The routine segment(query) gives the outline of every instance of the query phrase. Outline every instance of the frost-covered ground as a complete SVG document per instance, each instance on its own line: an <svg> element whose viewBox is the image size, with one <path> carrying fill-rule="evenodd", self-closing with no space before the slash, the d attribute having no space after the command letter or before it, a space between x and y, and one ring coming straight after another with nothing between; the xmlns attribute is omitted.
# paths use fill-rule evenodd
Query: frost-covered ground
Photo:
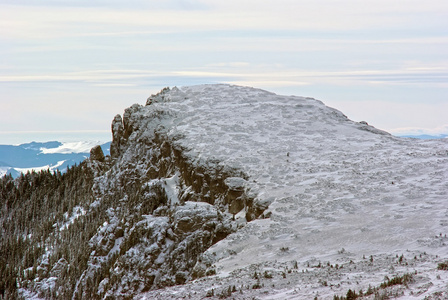
<svg viewBox="0 0 448 300"><path fill-rule="evenodd" d="M204 255L204 259L211 260L216 267L217 275L196 280L184 286L177 286L140 295L140 299L176 299L186 297L200 299L208 295L246 299L253 297L260 299L333 299L334 295L345 296L348 289L365 291L395 277L412 274L412 282L394 285L380 291L404 299L448 299L448 271L437 270L437 264L448 259L448 180L448 140L419 140L394 137L363 122L359 123L347 119L341 112L325 106L322 102L309 98L276 95L265 91L244 87L221 85L204 85L171 90L165 93L163 101L156 101L138 113L149 116L155 112L171 116L158 126L177 143L190 150L189 155L198 159L218 161L223 165L239 168L250 177L246 184L246 193L255 196L258 202L270 204L262 219L257 219L213 246ZM234 216L244 222L244 211Z"/></svg>

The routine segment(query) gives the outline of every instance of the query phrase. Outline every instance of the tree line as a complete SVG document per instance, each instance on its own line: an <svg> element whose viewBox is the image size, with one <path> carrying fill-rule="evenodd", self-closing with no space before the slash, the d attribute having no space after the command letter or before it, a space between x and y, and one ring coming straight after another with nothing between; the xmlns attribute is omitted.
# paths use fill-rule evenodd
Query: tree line
<svg viewBox="0 0 448 300"><path fill-rule="evenodd" d="M51 248L50 265L62 257L68 260L69 264L77 267L69 272L78 272L87 261L88 253L80 253L80 249L88 249L85 246L93 233L88 228L94 228L88 224L95 218L91 215L78 219L69 231L55 230L59 224L63 224L75 206L86 207L93 201L92 189L93 181L93 171L84 163L68 168L64 174L58 171L52 172L46 170L38 172L28 172L15 179L8 175L3 176L0 181L0 298L7 299L13 299L18 297L18 278L27 278L31 280L37 275L38 259ZM61 274L69 278L78 278L73 274ZM68 280L69 285L75 283Z"/></svg>

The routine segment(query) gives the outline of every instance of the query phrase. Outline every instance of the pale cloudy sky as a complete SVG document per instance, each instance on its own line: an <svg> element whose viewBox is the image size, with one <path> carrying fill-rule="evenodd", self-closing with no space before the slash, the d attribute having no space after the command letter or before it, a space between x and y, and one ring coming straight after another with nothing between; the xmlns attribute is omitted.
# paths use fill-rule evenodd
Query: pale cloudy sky
<svg viewBox="0 0 448 300"><path fill-rule="evenodd" d="M343 112L355 121L365 120L378 128L397 133L448 133L448 1L444 0L374 0L270 0L264 1L240 0L212 1L180 0L157 1L139 0L0 0L0 144L55 139L110 139L110 123L115 115L134 103L144 103L147 97L165 87L210 83L228 83L252 86L282 94L314 97Z"/></svg>

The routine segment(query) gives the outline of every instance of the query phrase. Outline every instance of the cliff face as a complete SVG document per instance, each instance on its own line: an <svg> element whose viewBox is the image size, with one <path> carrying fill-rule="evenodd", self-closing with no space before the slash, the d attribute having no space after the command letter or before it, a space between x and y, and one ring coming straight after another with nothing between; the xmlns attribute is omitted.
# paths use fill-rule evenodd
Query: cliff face
<svg viewBox="0 0 448 300"><path fill-rule="evenodd" d="M117 115L112 122L112 133L111 156L105 158L99 146L93 148L89 159L84 164L94 172L92 192L93 200L79 200L84 213L73 218L72 224L93 216L97 219L90 226L96 232L89 238L88 248L81 252L85 263L80 266L81 273L72 286L64 284L62 278L56 278L51 270L57 265L66 272L73 267L60 253L56 256L50 248L40 260L35 272L20 279L23 295L35 294L45 297L71 297L85 299L109 297L124 298L149 290L177 284L182 284L188 280L217 273L211 261L202 261L201 256L205 250L242 226L249 220L259 217L267 207L255 204L254 195L249 193L246 186L247 175L238 168L223 164L219 160L199 157L179 141L181 136L171 134L169 127L180 119L174 113L161 107L169 101L168 93L181 93L177 90L166 89L148 99L146 107L136 104L126 109L123 116ZM60 231L71 231L71 224L63 225L61 220ZM64 240L60 243L70 243L70 240ZM239 213L238 221L234 217Z"/></svg>
<svg viewBox="0 0 448 300"><path fill-rule="evenodd" d="M123 117L117 114L112 123L111 158L106 164L91 154L91 165L97 171L93 188L97 201L93 204L108 207L106 220L89 242L91 250L88 266L77 283L74 293L76 297L126 297L140 292L175 284L182 284L188 280L217 273L212 264L201 260L201 253L245 224L244 217L237 223L234 216L242 210L249 221L257 217L267 208L254 205L254 198L248 195L245 185L247 176L241 170L224 165L215 160L197 158L189 154L189 150L170 136L164 125L172 123L176 117L166 111L148 106L155 105L154 101L162 101L170 89L166 89L148 101L147 106L134 105L124 111Z"/></svg>
<svg viewBox="0 0 448 300"><path fill-rule="evenodd" d="M252 88L224 85L205 85L190 87L165 89L147 99L145 105L134 104L112 120L111 156L104 157L98 148L92 149L90 158L80 166L91 178L82 194L75 196L69 207L62 207L47 227L46 237L41 239L33 266L28 261L20 264L18 282L22 295L73 299L112 298L128 298L144 292L147 299L192 296L188 290L195 290L197 300L213 293L208 286L217 286L225 292L220 296L232 295L234 285L241 282L241 297L257 296L272 291L254 274L265 274L264 279L278 278L274 284L291 293L303 287L303 298L313 297L317 288L329 298L346 287L367 289L369 283L379 283L386 273L392 276L403 264L389 272L387 268L396 251L408 250L416 257L423 253L431 255L407 265L420 270L446 249L444 244L433 237L443 231L446 221L444 206L448 160L445 141L418 142L396 138L363 122L353 122L340 112L312 98L279 95ZM330 280L341 281L344 276L355 278L344 286L322 284ZM368 274L364 279L344 272L357 268ZM369 268L361 257L376 256ZM77 250L72 241L82 241L84 247ZM64 185L67 191L75 190L69 180ZM328 260L328 270L321 268L321 261ZM312 274L297 271L316 267ZM333 268L334 260L345 269ZM157 288L175 286L160 293ZM175 287L187 283L189 288ZM201 281L190 281L205 276ZM293 272L294 278L286 277Z"/></svg>
<svg viewBox="0 0 448 300"><path fill-rule="evenodd" d="M252 200L246 195L243 184L232 184L228 182L244 182L244 173L234 168L227 168L212 161L197 161L188 156L183 148L173 142L159 125L165 121L166 115L152 112L150 118L144 113L145 107L135 105L125 111L122 119L118 116L113 119L112 130L114 139L111 146L110 169L95 179L94 190L99 205L110 195L119 202L108 206L108 218L90 242L92 250L87 269L79 282L75 294L87 289L89 278L93 281L99 270L108 274L94 287L101 296L123 297L147 290L175 284L181 284L188 280L216 273L211 264L202 263L200 257L205 250L237 229L239 225L233 219L236 202L246 203ZM96 161L95 165L99 170L104 166ZM257 216L258 211L252 214L252 218Z"/></svg>

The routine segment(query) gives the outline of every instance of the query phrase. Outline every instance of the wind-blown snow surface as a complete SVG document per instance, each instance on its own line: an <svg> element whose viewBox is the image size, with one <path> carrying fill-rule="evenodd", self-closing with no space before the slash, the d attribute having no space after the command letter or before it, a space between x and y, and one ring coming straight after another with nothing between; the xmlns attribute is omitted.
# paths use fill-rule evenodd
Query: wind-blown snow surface
<svg viewBox="0 0 448 300"><path fill-rule="evenodd" d="M197 299L205 297L205 291L226 291L229 286L235 285L238 291L231 296L240 299L253 296L265 299L306 299L317 296L321 299L332 299L334 295L345 295L348 289L356 290L379 286L386 275L390 278L412 272L414 280L407 288L395 289L396 296L420 299L428 295L447 297L448 272L436 270L437 264L448 258L447 238L448 228L448 140L419 140L394 137L367 124L350 121L340 112L315 99L292 96L282 96L252 88L223 85L203 85L169 90L160 99L148 100L152 104L140 109L138 113L148 116L156 112L169 116L158 128L199 159L219 161L224 165L238 168L249 176L245 191L256 196L258 202L271 203L263 218L255 220L209 249L203 257L214 261L218 275L197 280L186 285L150 292L141 296L144 300L161 297L175 299L188 295ZM254 271L270 273L274 278L254 279ZM403 255L405 260L399 263L397 257ZM259 282L262 288L251 288ZM244 212L235 216L244 219ZM335 269L336 264L344 267Z"/></svg>

